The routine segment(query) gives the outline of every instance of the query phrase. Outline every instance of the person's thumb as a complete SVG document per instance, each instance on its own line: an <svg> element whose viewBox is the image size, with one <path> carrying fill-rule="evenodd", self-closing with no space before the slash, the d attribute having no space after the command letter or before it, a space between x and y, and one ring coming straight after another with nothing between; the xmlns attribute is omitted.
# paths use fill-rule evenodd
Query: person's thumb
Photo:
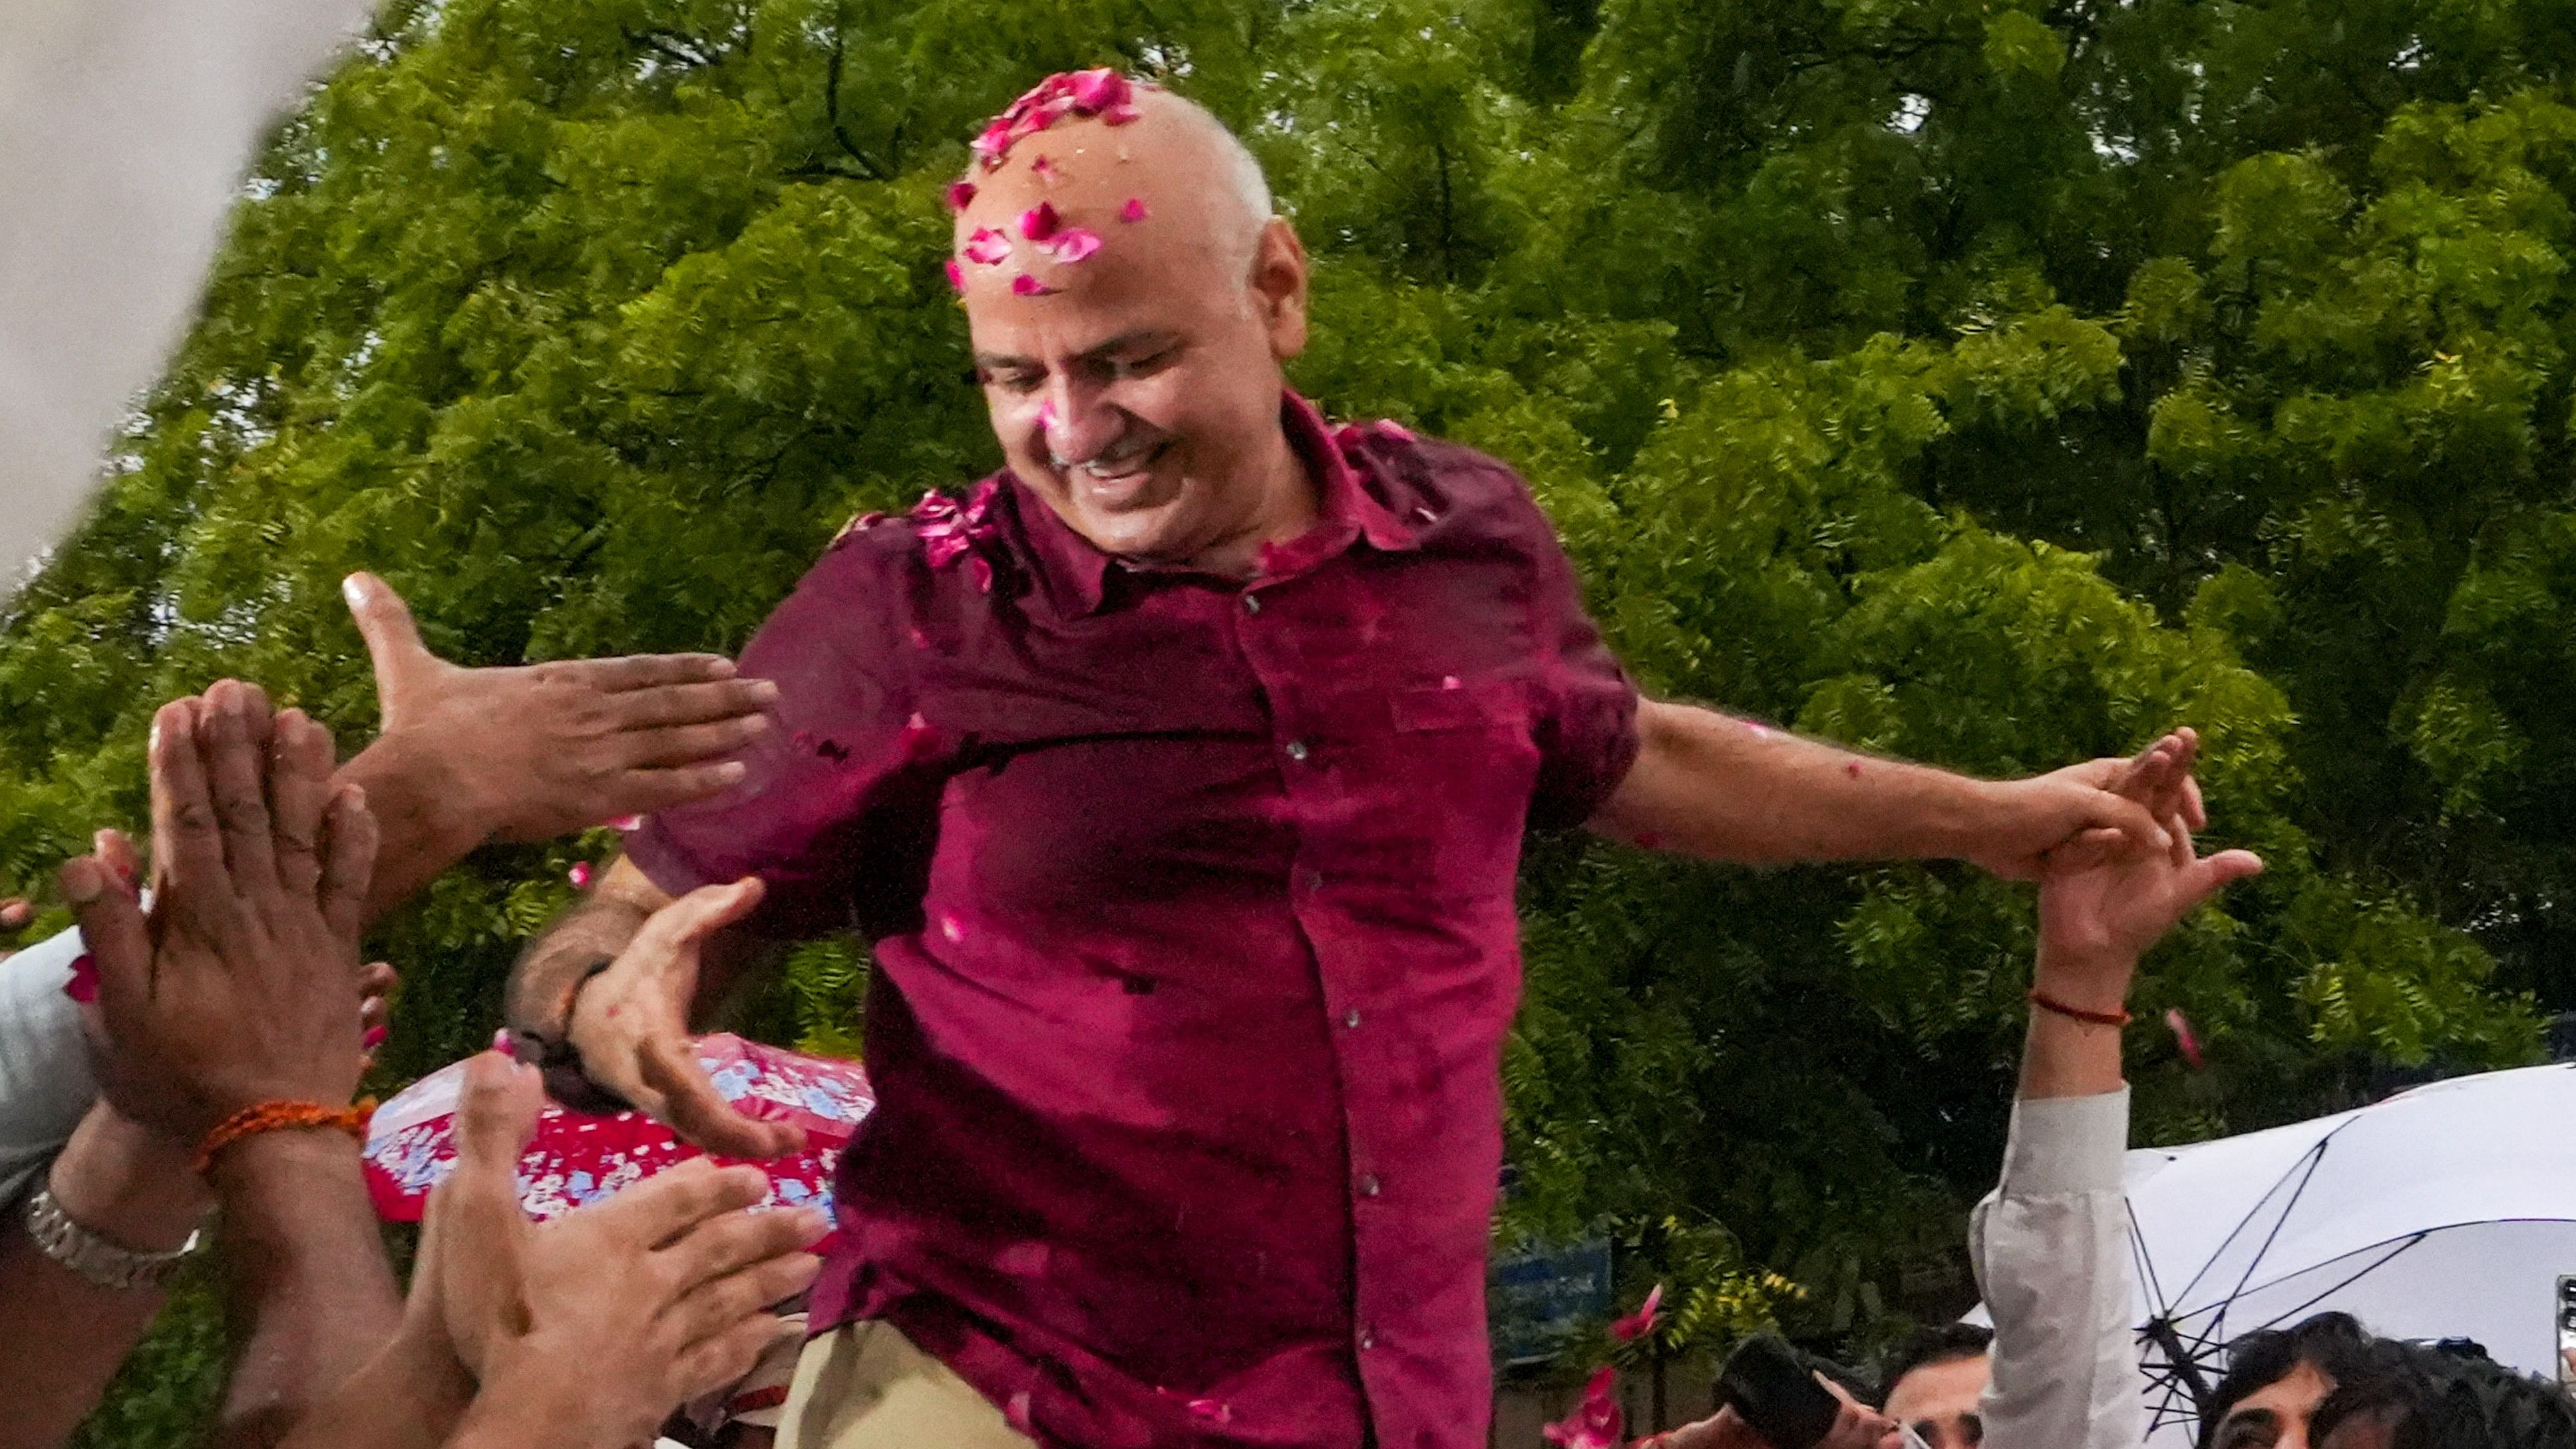
<svg viewBox="0 0 2576 1449"><path fill-rule="evenodd" d="M149 999L154 950L141 904L107 864L94 856L79 856L64 863L58 881L82 934L83 945L96 976L100 1009L112 1037L123 1023L132 1022Z"/></svg>
<svg viewBox="0 0 2576 1449"><path fill-rule="evenodd" d="M535 1130L544 1097L536 1071L489 1051L467 1060L457 1108L455 1132L459 1173L490 1174L515 1183L516 1167Z"/></svg>
<svg viewBox="0 0 2576 1449"><path fill-rule="evenodd" d="M672 924L680 940L696 942L744 919L758 904L765 893L765 885L759 877L746 877L727 884L697 887L668 908L673 914Z"/></svg>
<svg viewBox="0 0 2576 1449"><path fill-rule="evenodd" d="M2251 850L2233 849L2196 861L2191 874L2191 889L2195 904L2210 897L2231 884L2260 874L2264 868L2263 860Z"/></svg>
<svg viewBox="0 0 2576 1449"><path fill-rule="evenodd" d="M368 572L350 573L343 581L344 596L370 656L382 712L389 717L403 688L434 660L421 639L408 605L385 582Z"/></svg>

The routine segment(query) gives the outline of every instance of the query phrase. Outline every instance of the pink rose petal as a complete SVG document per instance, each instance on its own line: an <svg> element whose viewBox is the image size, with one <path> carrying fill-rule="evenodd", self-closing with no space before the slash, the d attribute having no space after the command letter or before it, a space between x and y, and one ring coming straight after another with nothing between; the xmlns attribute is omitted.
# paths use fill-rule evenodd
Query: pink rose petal
<svg viewBox="0 0 2576 1449"><path fill-rule="evenodd" d="M953 212L963 212L971 203L978 189L972 181L961 180L949 185L945 195L946 203Z"/></svg>
<svg viewBox="0 0 2576 1449"><path fill-rule="evenodd" d="M1377 431L1400 441L1409 442L1418 441L1417 436L1404 426L1392 420L1381 419L1375 424Z"/></svg>
<svg viewBox="0 0 2576 1449"><path fill-rule="evenodd" d="M2177 1007L2166 1010L2165 1021L2175 1036L2178 1048L2188 1066L2195 1071L2205 1069L2206 1059L2187 1017L2181 1009Z"/></svg>
<svg viewBox="0 0 2576 1449"><path fill-rule="evenodd" d="M367 1028L362 1035L362 1048L371 1052L381 1046L389 1037L389 1029L381 1024Z"/></svg>
<svg viewBox="0 0 2576 1449"><path fill-rule="evenodd" d="M1059 417L1053 398L1042 399L1036 418L1036 422L1042 432L1052 432L1058 425Z"/></svg>
<svg viewBox="0 0 2576 1449"><path fill-rule="evenodd" d="M630 833L640 829L642 822L641 814L627 814L612 818L604 824L607 828L623 833ZM863 515L861 519L852 521L854 527L866 527L868 522L882 515Z"/></svg>
<svg viewBox="0 0 2576 1449"><path fill-rule="evenodd" d="M1059 179L1060 173L1047 156L1040 154L1032 161L1032 172L1042 184L1052 185Z"/></svg>
<svg viewBox="0 0 2576 1449"><path fill-rule="evenodd" d="M1026 239L1036 242L1043 242L1054 236L1061 226L1061 217L1051 203L1041 202L1038 206L1024 212L1019 221L1019 230Z"/></svg>
<svg viewBox="0 0 2576 1449"><path fill-rule="evenodd" d="M86 952L73 959L70 968L70 976L62 988L64 994L75 1002L86 1004L96 1001L99 990L99 974L93 957Z"/></svg>
<svg viewBox="0 0 2576 1449"><path fill-rule="evenodd" d="M965 277L956 259L952 257L945 260L944 269L948 280L954 291L961 294L965 291Z"/></svg>
<svg viewBox="0 0 2576 1449"><path fill-rule="evenodd" d="M515 1054L515 1041L511 1032L507 1027L496 1029L489 1050L505 1054Z"/></svg>
<svg viewBox="0 0 2576 1449"><path fill-rule="evenodd" d="M1023 273L1014 277L1012 284L1012 291L1016 296L1029 297L1054 294L1058 289L1047 285L1029 274Z"/></svg>
<svg viewBox="0 0 2576 1449"><path fill-rule="evenodd" d="M1144 221L1149 214L1146 204L1141 198L1131 197L1125 201L1119 213L1119 219L1125 223L1134 223Z"/></svg>
<svg viewBox="0 0 2576 1449"><path fill-rule="evenodd" d="M1078 263L1096 252L1102 244L1100 236L1091 231L1077 227L1061 230L1046 242L1040 244L1040 249L1061 265Z"/></svg>
<svg viewBox="0 0 2576 1449"><path fill-rule="evenodd" d="M1067 91L1075 108L1085 114L1095 114L1110 108L1130 103L1133 91L1126 77L1113 68L1104 67L1073 73L1066 77Z"/></svg>
<svg viewBox="0 0 2576 1449"><path fill-rule="evenodd" d="M574 862L568 872L568 877L572 885L577 889L585 889L590 885L593 878L593 870L589 861Z"/></svg>
<svg viewBox="0 0 2576 1449"><path fill-rule="evenodd" d="M1007 259L1013 250L1006 233L996 229L979 227L971 235L962 251L967 260L984 265L995 265Z"/></svg>
<svg viewBox="0 0 2576 1449"><path fill-rule="evenodd" d="M1110 108L1103 112L1101 118L1105 124L1112 126L1123 126L1141 118L1141 111L1133 104L1122 104Z"/></svg>
<svg viewBox="0 0 2576 1449"><path fill-rule="evenodd" d="M1614 1320L1607 1330L1615 1342L1630 1342L1646 1336L1655 1330L1664 1286L1658 1282L1650 1291L1640 1308L1633 1314Z"/></svg>
<svg viewBox="0 0 2576 1449"><path fill-rule="evenodd" d="M1563 1449L1618 1449L1624 1438L1624 1414L1615 1397L1615 1369L1605 1365L1588 1382L1579 1405L1564 1419L1544 1426L1541 1433L1548 1443Z"/></svg>

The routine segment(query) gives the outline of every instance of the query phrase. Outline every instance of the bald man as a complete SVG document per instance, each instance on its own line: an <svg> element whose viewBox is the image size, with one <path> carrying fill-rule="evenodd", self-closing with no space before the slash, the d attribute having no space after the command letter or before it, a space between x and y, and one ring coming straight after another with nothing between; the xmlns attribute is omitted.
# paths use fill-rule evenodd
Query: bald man
<svg viewBox="0 0 2576 1449"><path fill-rule="evenodd" d="M793 1449L1188 1446L1450 1449L1484 1445L1491 1392L1482 1283L1502 1143L1498 1057L1519 989L1513 878L1526 829L1585 825L1623 839L1743 862L1958 855L2026 876L2044 850L2163 840L2151 815L2111 791L2124 761L1998 784L1841 752L1713 712L1642 700L1581 609L1574 572L1524 485L1503 463L1381 423L1333 428L1282 376L1307 339L1307 259L1246 150L1200 108L1099 70L1050 78L987 129L955 188L955 282L1005 467L902 518L854 522L760 631L741 667L778 685L777 717L732 795L651 819L598 888L529 949L509 996L522 1051L575 1103L635 1102L714 1150L755 1156L791 1145L792 1131L732 1113L681 1045L690 1013L784 940L854 930L872 946L865 1051L881 1105L839 1168L840 1250L823 1272L781 1439Z"/></svg>

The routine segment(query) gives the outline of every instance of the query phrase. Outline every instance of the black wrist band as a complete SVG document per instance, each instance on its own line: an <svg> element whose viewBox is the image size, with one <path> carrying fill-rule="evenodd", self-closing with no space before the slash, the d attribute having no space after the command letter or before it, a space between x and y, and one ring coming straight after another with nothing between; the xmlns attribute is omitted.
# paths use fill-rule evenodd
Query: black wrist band
<svg viewBox="0 0 2576 1449"><path fill-rule="evenodd" d="M613 958L602 958L589 965L567 994L562 1038L550 1038L525 1028L511 1028L513 1055L516 1060L537 1067L547 1095L567 1110L590 1115L606 1115L634 1110L634 1104L621 1094L589 1077L582 1057L569 1036L573 1012L583 987L613 966Z"/></svg>

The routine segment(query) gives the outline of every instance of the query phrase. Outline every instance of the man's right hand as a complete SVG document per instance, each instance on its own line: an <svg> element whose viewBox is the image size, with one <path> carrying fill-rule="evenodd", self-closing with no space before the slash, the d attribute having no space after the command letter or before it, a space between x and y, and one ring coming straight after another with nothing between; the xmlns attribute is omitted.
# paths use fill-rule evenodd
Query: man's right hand
<svg viewBox="0 0 2576 1449"><path fill-rule="evenodd" d="M689 1009L696 995L704 949L710 937L746 916L762 898L762 882L748 877L730 884L700 887L654 911L605 971L579 986L566 1032L592 1082L613 1090L702 1149L738 1157L765 1158L799 1150L805 1138L794 1125L757 1121L738 1112L721 1096L698 1062L687 1033Z"/></svg>
<svg viewBox="0 0 2576 1449"><path fill-rule="evenodd" d="M645 655L468 669L440 659L424 646L405 602L381 580L361 572L346 579L345 593L376 674L384 748L407 768L437 776L432 794L470 815L481 836L521 841L540 840L703 798L739 781L744 767L726 757L765 732L777 688L766 681L736 678L731 661L714 654Z"/></svg>

